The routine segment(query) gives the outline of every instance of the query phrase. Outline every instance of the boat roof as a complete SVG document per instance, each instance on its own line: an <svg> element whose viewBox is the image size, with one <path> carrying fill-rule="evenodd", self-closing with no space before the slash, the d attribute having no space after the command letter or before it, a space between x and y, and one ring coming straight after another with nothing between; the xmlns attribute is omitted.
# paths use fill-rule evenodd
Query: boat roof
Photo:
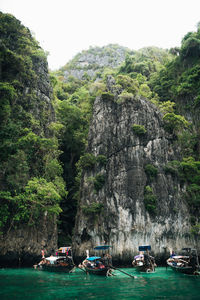
<svg viewBox="0 0 200 300"><path fill-rule="evenodd" d="M49 257L48 257L45 259L52 262L58 260L58 257L56 256L51 256Z"/></svg>
<svg viewBox="0 0 200 300"><path fill-rule="evenodd" d="M68 252L71 248L71 246L67 247L60 247L60 248L55 251L58 251L64 253Z"/></svg>
<svg viewBox="0 0 200 300"><path fill-rule="evenodd" d="M143 258L144 257L143 253L142 255L138 255L134 256L134 260L135 259Z"/></svg>
<svg viewBox="0 0 200 300"><path fill-rule="evenodd" d="M102 257L94 256L92 257L88 257L87 260L91 261L96 260L101 258Z"/></svg>
<svg viewBox="0 0 200 300"><path fill-rule="evenodd" d="M146 245L144 246L139 246L139 251L142 251L151 250L151 246L150 245Z"/></svg>
<svg viewBox="0 0 200 300"><path fill-rule="evenodd" d="M71 246L67 246L69 247L61 247L57 250L67 250L71 249Z"/></svg>
<svg viewBox="0 0 200 300"><path fill-rule="evenodd" d="M96 250L105 250L110 248L112 246L108 245L101 245L103 246L99 245L101 246L97 246L93 249Z"/></svg>
<svg viewBox="0 0 200 300"><path fill-rule="evenodd" d="M190 256L180 255L176 255L171 257L171 258L175 259L188 258Z"/></svg>

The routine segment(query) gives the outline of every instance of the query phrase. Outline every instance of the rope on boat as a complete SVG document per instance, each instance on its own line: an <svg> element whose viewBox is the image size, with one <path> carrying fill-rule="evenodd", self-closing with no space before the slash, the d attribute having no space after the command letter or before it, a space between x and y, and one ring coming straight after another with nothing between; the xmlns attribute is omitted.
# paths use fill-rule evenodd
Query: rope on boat
<svg viewBox="0 0 200 300"><path fill-rule="evenodd" d="M84 268L80 268L79 266L75 266L78 268L88 275L88 273Z"/></svg>
<svg viewBox="0 0 200 300"><path fill-rule="evenodd" d="M126 272L112 266L111 265L112 268L121 272L134 279L136 278L136 277L130 274L126 273Z"/></svg>
<svg viewBox="0 0 200 300"><path fill-rule="evenodd" d="M73 273L75 271L76 267L75 265L69 272L69 273Z"/></svg>

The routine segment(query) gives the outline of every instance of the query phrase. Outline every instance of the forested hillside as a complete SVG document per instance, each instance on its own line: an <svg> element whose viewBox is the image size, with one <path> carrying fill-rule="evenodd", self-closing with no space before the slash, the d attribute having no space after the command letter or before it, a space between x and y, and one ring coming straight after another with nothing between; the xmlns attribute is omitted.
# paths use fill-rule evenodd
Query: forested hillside
<svg viewBox="0 0 200 300"><path fill-rule="evenodd" d="M0 230L2 239L12 230L19 228L23 225L34 226L46 213L50 217L55 215L59 216L58 229L59 245L71 243L77 210L80 206L80 183L83 178L83 171L97 164L105 165L108 157L102 156L95 157L92 153L88 153L88 133L93 115L93 107L95 99L101 99L115 102L120 105L131 99L141 98L154 104L161 113L164 126L174 147L178 149L180 154L178 159L169 161L165 167L165 173L180 181L184 189L183 198L190 211L191 230L188 234L199 237L200 229L200 146L199 142L200 128L199 112L200 100L200 27L194 32L187 33L183 39L181 47L168 50L152 47L144 48L138 51L131 50L117 45L109 45L101 48L95 47L78 54L60 70L48 73L47 59L45 53L31 34L14 16L0 13L0 121ZM147 211L153 214L157 211L155 198L149 189L146 195L145 206ZM90 179L97 193L105 182L105 178L99 176ZM95 201L90 208L86 208L86 213L97 217L102 208ZM142 125L134 124L133 131L139 136L143 136L147 130ZM155 166L148 165L147 176L155 176Z"/></svg>
<svg viewBox="0 0 200 300"><path fill-rule="evenodd" d="M99 48L91 48L87 51L80 53L70 62L66 66L51 74L52 81L54 85L54 96L56 100L56 113L58 121L63 125L60 137L60 146L63 153L60 157L64 168L64 178L66 182L69 193L67 201L62 203L63 214L61 212L60 241L63 241L62 235L66 236L66 232L70 237L74 223L74 219L76 214L77 202L79 199L79 186L81 177L82 163L87 146L88 129L92 115L93 104L96 97L103 95L105 97L111 96L106 86L107 77L111 75L115 77L117 82L115 93L119 94L122 101L131 95L137 94L150 99L154 98L153 92L151 91L148 83L151 76L155 75L159 70L163 68L164 64L172 60L173 56L169 51L154 47L142 49L138 52L127 49L118 45L108 45L107 47ZM95 62L95 71L91 77L86 72L94 67L91 61ZM115 56L115 65L113 66L113 54L119 54ZM69 75L71 69L77 77ZM124 62L120 61L123 53ZM78 164L77 163L80 157L83 157ZM110 53L112 60L108 60ZM89 59L88 64L84 63ZM83 65L79 64L81 60Z"/></svg>
<svg viewBox="0 0 200 300"><path fill-rule="evenodd" d="M166 167L166 171L181 180L182 184L187 186L186 190L183 197L188 204L191 212L191 223L192 227L191 231L194 235L199 234L199 144L199 108L198 104L199 90L199 79L198 75L199 65L199 28L197 32L189 33L183 38L181 49L177 48L165 50L154 47L145 48L138 51L131 51L127 49L125 61L114 68L107 66L99 72L92 79L86 76L81 80L76 77L71 76L65 77L65 71L66 67L61 69L57 74L57 79L59 79L54 90L56 97L62 101L62 106L65 103L72 105L71 109L79 108L85 121L85 135L82 146L85 149L87 137L87 129L89 125L91 111L93 102L96 97L101 95L104 99L112 97L106 85L106 80L110 74L117 81L112 95L119 95L118 101L122 102L134 95L138 95L144 97L156 105L163 114L163 120L165 125L165 129L172 135L174 144L180 151L181 155L177 161L170 161ZM74 66L78 64L80 57L87 57L87 53L77 55L72 62L68 62L68 70L70 65L74 71ZM78 170L83 167L83 162L86 158L83 156L78 165ZM86 71L88 65L84 64L83 69L79 63L79 71ZM88 51L88 55L95 52L95 48ZM67 176L71 176L72 172L70 171ZM77 156L84 154L84 150ZM62 117L59 119L62 124ZM66 167L70 166L67 162ZM73 161L69 158L69 162Z"/></svg>
<svg viewBox="0 0 200 300"><path fill-rule="evenodd" d="M60 204L61 199L66 196L65 184L62 175L62 167L58 159L60 154L56 132L55 113L52 100L52 89L49 78L46 55L32 36L29 30L22 25L16 18L11 15L0 13L0 121L0 199L1 203L0 208L0 232L3 244L11 232L20 228L26 224L27 228L34 230L35 226L41 225L41 235L42 233L42 226L40 223L43 219L45 215L51 224L51 217L61 212ZM13 247L10 246L10 251L14 248L22 247L18 241L16 246L13 241ZM1 249L5 249L8 245L1 244ZM51 246L51 235L49 231L49 244ZM29 244L29 240L22 244ZM41 238L46 239L47 235ZM53 244L56 241L54 236ZM31 250L37 252L37 249Z"/></svg>

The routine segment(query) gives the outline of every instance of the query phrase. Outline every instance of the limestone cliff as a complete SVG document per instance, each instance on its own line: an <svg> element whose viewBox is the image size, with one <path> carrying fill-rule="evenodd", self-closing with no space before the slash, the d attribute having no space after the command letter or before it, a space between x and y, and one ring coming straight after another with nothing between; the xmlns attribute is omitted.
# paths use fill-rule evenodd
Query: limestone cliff
<svg viewBox="0 0 200 300"><path fill-rule="evenodd" d="M172 138L164 129L162 115L152 103L140 97L136 96L120 101L116 93L114 97L97 97L94 104L93 117L90 127L87 152L96 156L103 155L107 158L107 166L96 165L91 169L85 169L82 176L80 200L74 235L74 244L77 256L85 256L85 250L100 244L107 244L112 246L112 254L114 258L130 263L134 255L138 253L138 246L150 244L154 253L159 256L168 255L170 249L180 249L185 246L197 246L190 234L190 225L188 208L182 197L185 187L178 179L165 172L165 166L169 161L180 158L179 149L173 147ZM153 215L145 206L145 193L149 187L156 200L156 211ZM104 174L105 182L101 189L95 191L92 178L96 178L97 174ZM147 132L140 136L133 131L133 124L143 125ZM146 165L151 165L158 170L156 176L150 176L146 170ZM96 202L102 209L93 213L88 209ZM114 94L114 83L110 77L109 85L110 91Z"/></svg>
<svg viewBox="0 0 200 300"><path fill-rule="evenodd" d="M57 228L56 217L48 212L44 204L39 203L43 201L44 197L32 199L37 195L37 188L45 188L41 184L51 185L54 178L48 176L47 171L49 167L48 163L56 158L55 152L56 148L54 144L54 135L48 126L55 121L55 114L52 99L52 88L49 77L47 59L44 52L32 36L28 28L24 27L13 15L0 13L0 33L1 37L0 54L0 96L1 100L0 109L0 201L0 266L5 265L13 266L20 263L32 263L41 257L40 251L42 247L48 252L57 247ZM26 194L27 184L32 181L34 184L38 182L33 189ZM30 200L33 199L32 206Z"/></svg>
<svg viewBox="0 0 200 300"><path fill-rule="evenodd" d="M83 79L85 75L89 76L90 78L94 78L98 72L102 72L106 68L111 68L113 69L119 66L125 59L126 54L131 51L128 48L117 45L112 44L102 47L92 47L88 50L83 51L77 55L63 67L61 69L64 73L65 80L67 80L69 76L73 76L79 79Z"/></svg>
<svg viewBox="0 0 200 300"><path fill-rule="evenodd" d="M57 220L55 215L53 219L49 218L45 213L43 217L35 226L30 226L26 224L13 228L4 235L0 237L0 266L31 266L41 260L41 250L45 248L45 254L47 255L51 253L52 249L55 250L57 246Z"/></svg>

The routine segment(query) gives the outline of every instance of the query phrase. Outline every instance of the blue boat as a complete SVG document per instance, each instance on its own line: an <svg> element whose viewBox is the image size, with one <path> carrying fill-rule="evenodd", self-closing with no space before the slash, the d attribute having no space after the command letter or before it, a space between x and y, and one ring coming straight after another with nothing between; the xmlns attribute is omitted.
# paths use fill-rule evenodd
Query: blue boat
<svg viewBox="0 0 200 300"><path fill-rule="evenodd" d="M104 257L98 256L94 256L88 257L83 261L82 265L87 273L92 274L98 275L109 276L113 273L112 272L111 264L112 266L111 257L108 253L103 256ZM97 246L93 249L96 250L107 250L112 246L103 245L105 246Z"/></svg>

